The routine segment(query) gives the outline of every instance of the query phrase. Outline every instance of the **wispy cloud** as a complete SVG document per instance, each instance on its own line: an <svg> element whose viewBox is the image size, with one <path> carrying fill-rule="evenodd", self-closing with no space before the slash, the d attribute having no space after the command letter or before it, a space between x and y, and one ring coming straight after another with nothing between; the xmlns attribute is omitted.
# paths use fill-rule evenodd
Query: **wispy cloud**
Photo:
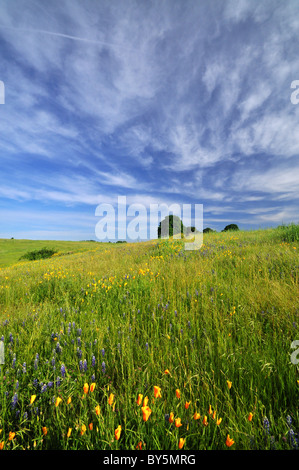
<svg viewBox="0 0 299 470"><path fill-rule="evenodd" d="M141 2L103 1L26 2L26 8L20 0L1 3L0 37L2 42L0 61L1 79L5 84L6 100L0 111L0 149L1 155L0 202L20 204L25 208L32 204L67 210L76 207L89 209L104 201L115 201L119 193L141 202L153 200L195 202L218 208L214 213L216 225L221 226L221 218L231 217L234 208L240 220L247 221L275 223L279 214L294 217L299 195L295 176L298 171L299 141L297 129L299 108L290 102L290 83L298 78L299 62L297 47L299 22L295 3L291 1L266 0L262 2L247 0L220 2L189 0Z"/></svg>

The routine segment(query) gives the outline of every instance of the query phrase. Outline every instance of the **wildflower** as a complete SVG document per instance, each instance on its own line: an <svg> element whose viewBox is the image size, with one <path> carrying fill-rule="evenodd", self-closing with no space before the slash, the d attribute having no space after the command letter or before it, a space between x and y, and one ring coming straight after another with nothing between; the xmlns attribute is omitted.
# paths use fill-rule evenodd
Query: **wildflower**
<svg viewBox="0 0 299 470"><path fill-rule="evenodd" d="M72 428L69 428L67 434L67 438L69 438L71 434L72 430Z"/></svg>
<svg viewBox="0 0 299 470"><path fill-rule="evenodd" d="M175 394L176 392L176 397L179 398L181 398L181 393L179 389L176 389Z"/></svg>
<svg viewBox="0 0 299 470"><path fill-rule="evenodd" d="M95 408L96 415L98 415L99 416L101 411L100 408L100 407L98 404Z"/></svg>
<svg viewBox="0 0 299 470"><path fill-rule="evenodd" d="M3 450L4 446L4 441L0 442L0 450Z"/></svg>
<svg viewBox="0 0 299 470"><path fill-rule="evenodd" d="M17 393L15 393L12 399L11 407L13 410L16 406L18 401L18 397Z"/></svg>
<svg viewBox="0 0 299 470"><path fill-rule="evenodd" d="M173 423L174 419L174 414L172 411L169 416L169 422L172 423Z"/></svg>
<svg viewBox="0 0 299 470"><path fill-rule="evenodd" d="M137 405L139 406L141 404L143 397L143 395L142 394L138 394Z"/></svg>
<svg viewBox="0 0 299 470"><path fill-rule="evenodd" d="M112 393L110 393L110 395L108 399L108 404L111 406L113 404L114 398L114 394Z"/></svg>
<svg viewBox="0 0 299 470"><path fill-rule="evenodd" d="M176 418L175 421L175 426L178 427L182 426L181 419L182 418Z"/></svg>
<svg viewBox="0 0 299 470"><path fill-rule="evenodd" d="M88 425L90 431L94 430L93 429L93 423L89 423L89 427Z"/></svg>
<svg viewBox="0 0 299 470"><path fill-rule="evenodd" d="M106 371L106 366L104 360L102 363L102 371L104 375Z"/></svg>
<svg viewBox="0 0 299 470"><path fill-rule="evenodd" d="M253 415L251 411L248 416L248 421L252 421Z"/></svg>
<svg viewBox="0 0 299 470"><path fill-rule="evenodd" d="M197 412L195 412L193 416L194 420L196 420L200 419L200 414Z"/></svg>
<svg viewBox="0 0 299 470"><path fill-rule="evenodd" d="M154 386L154 394L155 398L162 398L161 393L161 388L157 386Z"/></svg>
<svg viewBox="0 0 299 470"><path fill-rule="evenodd" d="M80 434L83 435L84 435L84 434L86 431L86 426L83 424L82 423Z"/></svg>
<svg viewBox="0 0 299 470"><path fill-rule="evenodd" d="M95 356L92 356L92 367L95 367Z"/></svg>
<svg viewBox="0 0 299 470"><path fill-rule="evenodd" d="M182 449L183 445L184 446L186 439L180 438L179 443L179 449Z"/></svg>
<svg viewBox="0 0 299 470"><path fill-rule="evenodd" d="M170 372L167 368L164 372L166 374L170 374Z"/></svg>
<svg viewBox="0 0 299 470"><path fill-rule="evenodd" d="M65 375L66 370L65 372L65 366L63 363L61 366L61 374L64 379Z"/></svg>
<svg viewBox="0 0 299 470"><path fill-rule="evenodd" d="M216 425L219 426L222 420L222 418L218 418L216 421Z"/></svg>
<svg viewBox="0 0 299 470"><path fill-rule="evenodd" d="M234 443L234 440L231 438L230 437L228 433L226 440L226 445L227 447L231 447Z"/></svg>
<svg viewBox="0 0 299 470"><path fill-rule="evenodd" d="M207 416L204 416L203 423L204 426L208 426Z"/></svg>
<svg viewBox="0 0 299 470"><path fill-rule="evenodd" d="M48 427L42 427L42 431L44 436L46 436L48 431L47 428Z"/></svg>
<svg viewBox="0 0 299 470"><path fill-rule="evenodd" d="M213 413L211 405L209 405L209 408L208 413L211 415Z"/></svg>
<svg viewBox="0 0 299 470"><path fill-rule="evenodd" d="M57 406L61 403L62 399L59 397L58 396L55 403L55 407L59 407Z"/></svg>
<svg viewBox="0 0 299 470"><path fill-rule="evenodd" d="M118 440L120 439L121 431L121 425L119 425L115 431L115 439Z"/></svg>
<svg viewBox="0 0 299 470"><path fill-rule="evenodd" d="M87 394L89 389L89 387L88 383L85 383L83 387L84 394Z"/></svg>
<svg viewBox="0 0 299 470"><path fill-rule="evenodd" d="M185 409L188 409L190 405L191 401L187 402L185 402Z"/></svg>
<svg viewBox="0 0 299 470"><path fill-rule="evenodd" d="M228 380L227 379L227 383L229 390L231 388L232 384L232 382Z"/></svg>
<svg viewBox="0 0 299 470"><path fill-rule="evenodd" d="M141 408L143 415L143 420L146 422L148 419L152 411L148 406L144 406Z"/></svg>
<svg viewBox="0 0 299 470"><path fill-rule="evenodd" d="M30 401L30 405L32 405L36 398L36 395L32 395Z"/></svg>
<svg viewBox="0 0 299 470"><path fill-rule="evenodd" d="M142 441L139 441L139 442L136 447L136 449L141 450L142 450Z"/></svg>
<svg viewBox="0 0 299 470"><path fill-rule="evenodd" d="M216 417L216 410L214 410L212 417L212 419L215 419Z"/></svg>
<svg viewBox="0 0 299 470"><path fill-rule="evenodd" d="M146 396L143 401L143 407L146 407L148 404L148 397Z"/></svg>
<svg viewBox="0 0 299 470"><path fill-rule="evenodd" d="M10 441L14 439L15 435L15 432L11 432L10 430L8 440Z"/></svg>
<svg viewBox="0 0 299 470"><path fill-rule="evenodd" d="M270 432L270 425L269 421L267 417L264 417L263 423L263 427L266 434L269 434Z"/></svg>
<svg viewBox="0 0 299 470"><path fill-rule="evenodd" d="M70 395L67 401L67 404L70 404L72 400Z"/></svg>
<svg viewBox="0 0 299 470"><path fill-rule="evenodd" d="M94 383L93 382L90 386L90 391L93 392L95 388L96 384Z"/></svg>

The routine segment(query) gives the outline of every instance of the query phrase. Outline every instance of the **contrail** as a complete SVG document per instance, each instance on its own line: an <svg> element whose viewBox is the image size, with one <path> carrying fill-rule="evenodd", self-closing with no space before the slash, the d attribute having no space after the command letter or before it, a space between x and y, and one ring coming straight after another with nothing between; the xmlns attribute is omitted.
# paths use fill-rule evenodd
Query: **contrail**
<svg viewBox="0 0 299 470"><path fill-rule="evenodd" d="M89 43L104 46L123 49L127 50L131 50L122 45L108 42L95 40L91 39L83 38L71 35L55 32L44 30L34 29L16 28L16 27L0 25L0 29L7 29L28 33L36 33L49 35L51 36L60 37L76 41Z"/></svg>

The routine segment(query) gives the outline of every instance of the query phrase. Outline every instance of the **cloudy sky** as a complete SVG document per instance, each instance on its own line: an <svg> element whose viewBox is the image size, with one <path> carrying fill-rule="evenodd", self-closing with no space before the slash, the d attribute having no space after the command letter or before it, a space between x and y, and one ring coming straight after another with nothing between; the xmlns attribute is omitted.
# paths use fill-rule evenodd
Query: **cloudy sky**
<svg viewBox="0 0 299 470"><path fill-rule="evenodd" d="M0 77L3 95L0 110L0 238L63 239L71 240L96 239L97 207L107 202L117 208L118 196L126 196L127 204L142 204L149 210L151 204L203 204L203 226L220 230L230 223L236 223L245 230L299 221L299 105L292 102L292 82L299 79L299 5L297 0L138 0L0 0Z"/></svg>

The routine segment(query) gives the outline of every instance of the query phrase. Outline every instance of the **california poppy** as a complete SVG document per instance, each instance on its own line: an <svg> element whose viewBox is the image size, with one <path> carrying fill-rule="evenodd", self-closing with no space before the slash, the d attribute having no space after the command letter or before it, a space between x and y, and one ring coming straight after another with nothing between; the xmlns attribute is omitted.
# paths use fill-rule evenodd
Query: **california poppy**
<svg viewBox="0 0 299 470"><path fill-rule="evenodd" d="M32 395L30 401L30 405L33 404L34 400L35 402L36 396L37 395Z"/></svg>
<svg viewBox="0 0 299 470"><path fill-rule="evenodd" d="M142 394L138 394L137 402L138 406L141 405L143 397L143 395Z"/></svg>
<svg viewBox="0 0 299 470"><path fill-rule="evenodd" d="M182 449L183 445L184 447L185 441L187 439L180 438L179 443L179 449Z"/></svg>
<svg viewBox="0 0 299 470"><path fill-rule="evenodd" d="M115 439L118 440L120 439L121 431L121 425L119 425L115 431Z"/></svg>
<svg viewBox="0 0 299 470"><path fill-rule="evenodd" d="M175 426L178 427L182 426L181 419L182 418L176 418L175 421Z"/></svg>
<svg viewBox="0 0 299 470"><path fill-rule="evenodd" d="M144 406L141 408L143 415L143 420L146 422L148 419L152 411L148 406Z"/></svg>
<svg viewBox="0 0 299 470"><path fill-rule="evenodd" d="M230 438L229 434L228 433L226 440L226 444L229 448L230 447L234 444L234 440Z"/></svg>
<svg viewBox="0 0 299 470"><path fill-rule="evenodd" d="M157 386L154 386L154 394L155 398L162 398L161 393L161 388Z"/></svg>
<svg viewBox="0 0 299 470"><path fill-rule="evenodd" d="M110 395L108 399L108 404L111 406L113 404L114 398L114 394L112 393L110 393Z"/></svg>

